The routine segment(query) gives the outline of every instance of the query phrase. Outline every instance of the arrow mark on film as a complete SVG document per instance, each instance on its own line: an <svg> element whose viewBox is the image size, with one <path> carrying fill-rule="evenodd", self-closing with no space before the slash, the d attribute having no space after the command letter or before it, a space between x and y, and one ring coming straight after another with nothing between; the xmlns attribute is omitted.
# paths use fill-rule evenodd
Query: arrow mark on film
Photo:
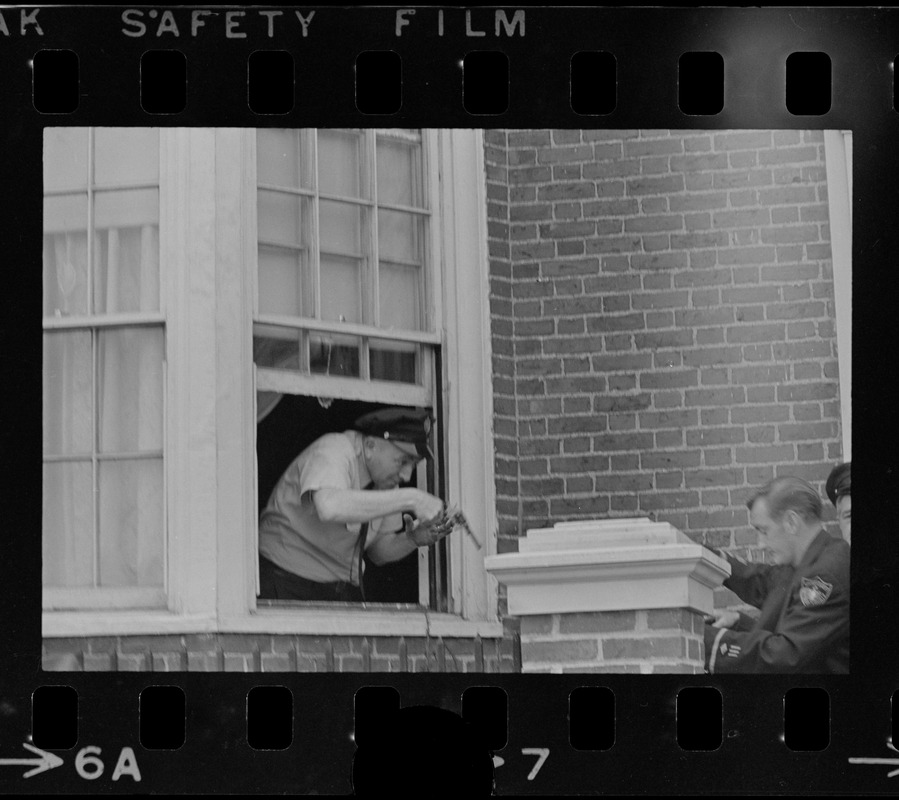
<svg viewBox="0 0 899 800"><path fill-rule="evenodd" d="M32 766L34 768L24 773L23 777L28 778L40 773L57 767L63 764L63 759L53 754L41 750L27 743L23 743L23 746L39 757L37 758L0 759L0 766L5 765L19 765Z"/></svg>

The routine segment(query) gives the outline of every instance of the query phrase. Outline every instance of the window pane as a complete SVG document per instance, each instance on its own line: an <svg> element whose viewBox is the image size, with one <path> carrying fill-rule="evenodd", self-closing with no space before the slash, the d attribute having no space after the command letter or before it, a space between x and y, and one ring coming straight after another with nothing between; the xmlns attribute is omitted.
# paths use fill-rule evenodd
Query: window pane
<svg viewBox="0 0 899 800"><path fill-rule="evenodd" d="M65 189L86 189L88 181L88 128L45 128L44 133L44 187L46 191Z"/></svg>
<svg viewBox="0 0 899 800"><path fill-rule="evenodd" d="M111 313L141 311L155 311L159 309L159 230L156 224L146 224L139 226L96 228L94 240L94 313Z"/></svg>
<svg viewBox="0 0 899 800"><path fill-rule="evenodd" d="M87 228L87 193L45 197L43 206L44 214L44 222L43 229L45 234L52 233L86 234Z"/></svg>
<svg viewBox="0 0 899 800"><path fill-rule="evenodd" d="M370 340L370 357L371 379L376 380L392 381L408 383L419 383L418 367L419 346L414 344L377 340Z"/></svg>
<svg viewBox="0 0 899 800"><path fill-rule="evenodd" d="M86 197L85 199L85 229L64 233L52 233L44 236L43 245L43 312L45 316L63 317L73 315L88 314L87 250L86 219Z"/></svg>
<svg viewBox="0 0 899 800"><path fill-rule="evenodd" d="M309 235L308 231L311 223L311 208L308 201L298 196L275 191L259 190L257 196L258 218L258 237L261 242L308 247Z"/></svg>
<svg viewBox="0 0 899 800"><path fill-rule="evenodd" d="M378 136L377 149L378 202L389 204L417 207L423 207L423 188L420 144L405 142Z"/></svg>
<svg viewBox="0 0 899 800"><path fill-rule="evenodd" d="M99 540L100 560L99 581L101 586L137 586L146 587L163 585L163 541L164 533L163 462L159 459L101 462L99 468Z"/></svg>
<svg viewBox="0 0 899 800"><path fill-rule="evenodd" d="M93 585L93 559L94 555L92 466L90 462L80 463L52 463L43 465L42 533L43 583L49 587L81 587Z"/></svg>
<svg viewBox="0 0 899 800"><path fill-rule="evenodd" d="M417 215L378 209L379 259L423 266L425 252L424 219Z"/></svg>
<svg viewBox="0 0 899 800"><path fill-rule="evenodd" d="M369 197L364 171L364 140L362 135L358 133L330 130L318 130L318 169L320 193L349 197Z"/></svg>
<svg viewBox="0 0 899 800"><path fill-rule="evenodd" d="M97 184L118 185L159 184L159 131L155 128L96 128L94 135L94 179Z"/></svg>
<svg viewBox="0 0 899 800"><path fill-rule="evenodd" d="M308 132L304 131L276 129L259 129L257 133L257 183L296 188L312 188L310 161L311 153L311 143Z"/></svg>
<svg viewBox="0 0 899 800"><path fill-rule="evenodd" d="M344 322L357 323L362 322L361 275L361 262L356 259L321 254L321 319Z"/></svg>
<svg viewBox="0 0 899 800"><path fill-rule="evenodd" d="M162 380L163 338L162 328L134 328L99 331L98 349L98 387L100 438L100 451L104 453L128 453L161 451L163 439L163 384Z"/></svg>
<svg viewBox="0 0 899 800"><path fill-rule="evenodd" d="M380 328L387 329L421 330L423 316L421 282L421 268L381 262L379 272L380 316Z"/></svg>
<svg viewBox="0 0 899 800"><path fill-rule="evenodd" d="M313 312L311 284L308 265L308 252L298 250L260 245L258 252L258 300L260 313L295 316L311 316Z"/></svg>
<svg viewBox="0 0 899 800"><path fill-rule="evenodd" d="M148 225L159 225L159 189L136 189L134 190L114 190L100 191L96 192L94 209L95 213L94 226L95 230L110 228L137 227Z"/></svg>
<svg viewBox="0 0 899 800"><path fill-rule="evenodd" d="M262 325L254 325L254 361L258 367L299 370L301 365L300 355L303 332L293 329Z"/></svg>
<svg viewBox="0 0 899 800"><path fill-rule="evenodd" d="M310 365L312 373L337 376L360 377L359 339L355 337L310 334Z"/></svg>
<svg viewBox="0 0 899 800"><path fill-rule="evenodd" d="M43 341L43 451L45 455L91 454L92 448L92 376L91 333L85 332L45 333Z"/></svg>
<svg viewBox="0 0 899 800"><path fill-rule="evenodd" d="M349 203L322 201L320 205L321 251L336 254L359 256L363 256L363 232L366 216L363 208Z"/></svg>

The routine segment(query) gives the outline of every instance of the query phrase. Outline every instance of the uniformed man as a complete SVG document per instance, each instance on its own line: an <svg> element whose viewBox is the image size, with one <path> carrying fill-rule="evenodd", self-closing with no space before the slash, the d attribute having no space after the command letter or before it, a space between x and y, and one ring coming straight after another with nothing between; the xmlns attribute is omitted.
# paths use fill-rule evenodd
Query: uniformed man
<svg viewBox="0 0 899 800"><path fill-rule="evenodd" d="M825 490L831 502L836 508L838 522L844 539L851 544L851 498L850 494L851 484L851 461L837 466L831 471L825 486Z"/></svg>
<svg viewBox="0 0 899 800"><path fill-rule="evenodd" d="M723 584L746 602L761 609L758 619L732 611L717 612L713 623L705 626L706 666L711 673L847 673L849 669L849 544L831 536L823 528L821 500L814 488L799 478L785 477L773 480L749 501L750 523L760 533L763 544L773 557L774 565L748 564L727 555L733 573Z"/></svg>
<svg viewBox="0 0 899 800"><path fill-rule="evenodd" d="M377 564L400 560L418 548L436 543L453 529L444 522L444 505L441 499L417 488L405 487L418 463L429 455L430 414L425 409L389 408L363 415L349 431L325 434L305 449L289 466L276 485L260 518L259 535L261 597L292 600L363 601L362 575L364 551Z"/></svg>

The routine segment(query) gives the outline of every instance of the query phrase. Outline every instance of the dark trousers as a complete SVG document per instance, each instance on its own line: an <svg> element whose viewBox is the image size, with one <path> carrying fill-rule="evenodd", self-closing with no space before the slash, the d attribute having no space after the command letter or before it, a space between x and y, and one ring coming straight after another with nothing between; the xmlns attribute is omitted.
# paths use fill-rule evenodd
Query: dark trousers
<svg viewBox="0 0 899 800"><path fill-rule="evenodd" d="M260 597L268 599L310 601L362 602L362 596L359 587L348 582L319 582L306 579L287 571L260 555Z"/></svg>

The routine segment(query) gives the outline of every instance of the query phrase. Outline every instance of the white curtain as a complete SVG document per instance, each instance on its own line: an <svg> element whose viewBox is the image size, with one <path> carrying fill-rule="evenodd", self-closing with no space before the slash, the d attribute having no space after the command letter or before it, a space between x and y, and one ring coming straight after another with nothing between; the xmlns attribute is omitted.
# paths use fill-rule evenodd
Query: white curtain
<svg viewBox="0 0 899 800"><path fill-rule="evenodd" d="M164 514L162 451L163 435L163 331L160 325L45 332L44 357L44 455L73 457L71 461L44 464L43 535L44 583L51 587L124 586L163 586ZM97 228L94 240L93 309L96 314L159 310L158 225L145 224L125 227ZM86 296L86 248L83 234L51 233L45 237L44 257L45 293L45 312L53 316L68 316L75 299ZM91 456L95 449L100 456L95 480ZM96 387L93 383L93 347L96 351ZM137 453L155 453L149 458L133 458ZM122 457L104 460L111 453ZM72 262L74 252L82 263Z"/></svg>

